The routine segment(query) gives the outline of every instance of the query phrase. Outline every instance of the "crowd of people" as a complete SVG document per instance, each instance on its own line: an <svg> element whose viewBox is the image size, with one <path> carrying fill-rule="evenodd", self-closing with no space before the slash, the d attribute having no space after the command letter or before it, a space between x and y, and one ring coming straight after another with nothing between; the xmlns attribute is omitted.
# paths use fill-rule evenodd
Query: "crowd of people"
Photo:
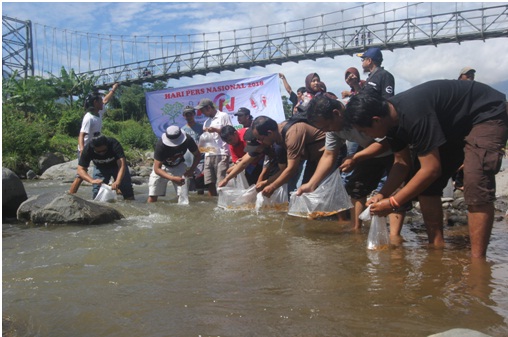
<svg viewBox="0 0 508 337"><path fill-rule="evenodd" d="M242 128L235 128L228 114L218 110L210 99L201 99L197 106L184 107L183 116L188 123L182 127L170 125L155 146L153 171L150 176L148 202L156 202L159 196L165 196L167 183L171 181L178 196L185 195L191 185L200 193L207 189L209 196L217 196L217 188L224 187L241 172L245 172L248 182L267 198L277 189L287 183L289 193L295 190L297 195L313 192L325 178L337 169L341 171L344 185L353 205L351 212L340 217L350 218L353 229L359 230L363 225L358 215L368 206L372 215L388 216L392 241L401 242L401 232L406 212L412 209L412 201L419 200L430 245L444 246L442 192L452 178L457 188L462 189L467 206L472 258L485 258L494 219L495 174L499 171L508 136L508 115L505 95L490 87L474 80L475 70L468 67L461 70L458 79L429 81L396 95L394 76L382 67L383 57L380 48L370 48L358 56L367 79L361 80L357 67L350 67L345 72L345 83L351 88L342 92L340 98L327 90L317 73L307 75L303 86L294 93L283 73L279 76L292 104L291 118L279 124L268 116L253 117L247 107L241 107L234 114ZM98 186L114 178L113 189L118 189L126 199L134 198L123 151L117 140L100 135L103 104L107 102L108 94L104 99L96 94L85 103L87 110L80 135L78 178L94 184L93 193L97 194ZM215 144L215 149L203 151L198 143L205 132ZM207 118L202 126L194 120L197 110ZM93 177L86 172L91 160L95 163ZM70 193L77 191L74 183Z"/></svg>

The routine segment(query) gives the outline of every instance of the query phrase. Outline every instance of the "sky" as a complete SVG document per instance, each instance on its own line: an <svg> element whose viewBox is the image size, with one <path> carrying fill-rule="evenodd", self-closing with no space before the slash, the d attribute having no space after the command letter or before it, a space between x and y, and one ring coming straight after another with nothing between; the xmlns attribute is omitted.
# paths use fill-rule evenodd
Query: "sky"
<svg viewBox="0 0 508 337"><path fill-rule="evenodd" d="M2 2L2 14L11 17L61 29L76 30L84 32L133 36L149 35L154 36L177 34L195 34L245 28L302 19L309 15L317 15L329 13L361 4L349 2L331 2L321 3L299 2L101 2ZM490 85L508 94L508 37L488 39L483 41L473 41L398 49L391 51L383 51L383 67L394 75L396 83L395 92L401 92L426 81L436 79L457 79L461 68L468 66L476 69L476 80ZM186 86L240 78L268 75L274 73L284 73L294 91L304 85L305 76L316 71L327 86L328 90L337 94L348 88L344 81L344 73L347 68L354 66L361 70L361 59L355 56L337 56L333 58L323 58L296 63L288 62L282 64L223 72L168 80L168 86L176 88ZM467 6L462 3L449 3L453 6ZM381 2L369 7L382 6ZM281 93L285 92L281 82ZM361 74L363 80L368 74Z"/></svg>

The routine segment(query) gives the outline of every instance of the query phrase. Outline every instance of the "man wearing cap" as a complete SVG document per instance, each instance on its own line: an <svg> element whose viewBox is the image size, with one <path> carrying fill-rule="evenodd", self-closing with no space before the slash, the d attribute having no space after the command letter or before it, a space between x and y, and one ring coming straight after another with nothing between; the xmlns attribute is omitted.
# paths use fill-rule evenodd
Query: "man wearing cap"
<svg viewBox="0 0 508 337"><path fill-rule="evenodd" d="M92 138L91 140L84 148L79 159L77 172L81 179L93 184L93 198L95 199L102 183L108 184L112 177L115 181L111 186L112 190L121 191L124 199L129 200L134 200L134 194L130 174L127 165L124 151L120 143L114 138L109 138L103 135L99 135ZM93 177L90 176L87 171L91 161L94 163Z"/></svg>
<svg viewBox="0 0 508 337"><path fill-rule="evenodd" d="M247 128L251 126L252 125L252 121L253 119L250 113L250 110L244 107L242 107L238 109L238 111L233 115L237 116L238 123L242 125L245 128Z"/></svg>
<svg viewBox="0 0 508 337"><path fill-rule="evenodd" d="M229 166L230 157L229 146L227 143L223 142L220 136L221 128L226 125L232 125L229 115L216 109L211 99L203 98L195 108L196 110L200 110L202 114L208 117L203 126L203 131L211 133L219 149L219 153L205 153L204 174L204 182L208 187L208 192L209 196L217 196L216 184L226 176L226 172Z"/></svg>
<svg viewBox="0 0 508 337"><path fill-rule="evenodd" d="M155 146L153 169L149 179L149 194L147 202L156 202L159 196L165 196L168 181L172 182L176 192L179 197L179 203L185 203L180 196L187 195L188 190L188 186L185 182L185 177L192 177L201 157L197 144L192 138L187 136L178 126L174 125L168 127ZM194 156L191 167L187 167L185 163L184 156L188 149Z"/></svg>
<svg viewBox="0 0 508 337"><path fill-rule="evenodd" d="M369 48L366 52L357 54L362 60L362 67L365 73L369 73L369 75L364 86L363 90L370 90L374 89L385 98L393 97L394 93L394 87L395 83L393 75L387 71L381 66L383 58L380 48Z"/></svg>
<svg viewBox="0 0 508 337"><path fill-rule="evenodd" d="M196 113L194 107L190 106L186 106L184 109L182 114L186 121L188 123L182 127L181 130L185 132L187 136L189 136L193 138L196 143L200 142L199 141L199 138L203 132L203 125L195 121L195 117Z"/></svg>
<svg viewBox="0 0 508 337"><path fill-rule="evenodd" d="M182 115L188 123L180 129L185 132L187 136L191 136L198 145L199 143L199 139L203 131L203 125L195 121L195 110L193 106L186 106L184 109ZM203 183L204 179L202 171L204 163L204 154L201 154L201 159L194 177L190 181L189 191L197 190L198 194L204 194L204 185ZM193 157L192 153L188 150L185 155L185 160L188 164L192 163Z"/></svg>
<svg viewBox="0 0 508 337"><path fill-rule="evenodd" d="M325 132L321 131L307 123L303 122L295 123L285 130L284 126L289 122L286 121L279 124L268 116L258 116L253 122L252 128L254 137L262 144L268 147L277 144L285 148L287 155L287 166L274 181L271 182L262 190L263 196L270 197L276 189L290 181L290 179L297 175L299 167L302 161L307 160L305 170L303 174L302 183L306 183L311 178L324 151L325 139Z"/></svg>
<svg viewBox="0 0 508 337"><path fill-rule="evenodd" d="M227 125L221 128L221 139L228 144L229 144L233 165L237 165L243 158L247 151L246 149L248 145L245 139L245 134L250 129L246 128L242 128L237 131L233 126ZM263 167L262 164L262 159L259 155L256 161L255 159L251 164L250 162L245 169L245 175L250 186L256 183L261 172ZM232 169L230 168L228 172Z"/></svg>
<svg viewBox="0 0 508 337"><path fill-rule="evenodd" d="M475 74L476 70L470 67L466 67L462 68L458 78L458 80L467 80L474 81L475 79Z"/></svg>
<svg viewBox="0 0 508 337"><path fill-rule="evenodd" d="M243 157L228 172L227 176L223 180L219 182L218 186L222 187L226 186L228 182L255 162L264 158L262 170L258 177L256 184L256 189L260 191L271 182L274 181L287 166L287 157L286 150L281 146L274 144L270 147L267 147L257 141L252 132L252 128L247 128L243 136L246 145L243 149L245 153Z"/></svg>

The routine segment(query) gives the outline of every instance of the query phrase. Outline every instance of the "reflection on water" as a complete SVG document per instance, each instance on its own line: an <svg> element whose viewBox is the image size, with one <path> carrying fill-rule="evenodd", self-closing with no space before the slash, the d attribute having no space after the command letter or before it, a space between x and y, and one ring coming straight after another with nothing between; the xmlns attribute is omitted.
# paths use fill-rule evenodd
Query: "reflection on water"
<svg viewBox="0 0 508 337"><path fill-rule="evenodd" d="M426 248L426 236L420 223L406 225L402 232L405 242L399 247L383 251L366 250L368 226L360 233L349 231L347 226L328 220L311 221L274 212L226 211L216 207L216 199L191 194L189 206L178 206L171 195L154 204L146 204L146 194L138 193L134 202L121 201L111 205L127 217L110 225L90 226L29 227L23 224L3 224L3 315L11 319L19 335L32 336L367 336L424 336L458 327L477 330L492 336L508 336L508 230L505 222L496 223L487 261L471 263L468 254L467 228L447 228L447 246L443 251ZM52 190L67 190L69 185L44 182L25 183L29 195ZM82 186L79 196L90 199L90 187ZM147 191L146 186L136 186L136 191Z"/></svg>

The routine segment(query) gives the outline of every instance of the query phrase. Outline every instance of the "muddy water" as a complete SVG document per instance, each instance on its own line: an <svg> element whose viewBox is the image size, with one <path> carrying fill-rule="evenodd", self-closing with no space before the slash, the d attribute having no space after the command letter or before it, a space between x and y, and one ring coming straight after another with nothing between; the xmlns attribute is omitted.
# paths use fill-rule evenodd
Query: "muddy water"
<svg viewBox="0 0 508 337"><path fill-rule="evenodd" d="M154 204L145 204L147 185L135 187L137 201L111 204L127 217L110 225L86 226L33 227L18 223L3 223L3 280L3 315L10 320L18 336L373 336L425 336L457 327L473 329L494 336L508 336L508 225L504 220L496 222L486 263L471 263L468 253L467 227L454 227L446 229L447 245L443 251L426 248L426 236L421 222L406 224L402 234L405 241L400 247L378 252L366 250L368 225L359 234L331 220L306 220L275 212L256 213L248 211L235 212L216 209L216 199L190 194L191 206L177 206L173 194ZM29 195L55 190L67 191L69 184L40 181L24 183ZM92 190L89 186L82 186L78 195L88 199Z"/></svg>

